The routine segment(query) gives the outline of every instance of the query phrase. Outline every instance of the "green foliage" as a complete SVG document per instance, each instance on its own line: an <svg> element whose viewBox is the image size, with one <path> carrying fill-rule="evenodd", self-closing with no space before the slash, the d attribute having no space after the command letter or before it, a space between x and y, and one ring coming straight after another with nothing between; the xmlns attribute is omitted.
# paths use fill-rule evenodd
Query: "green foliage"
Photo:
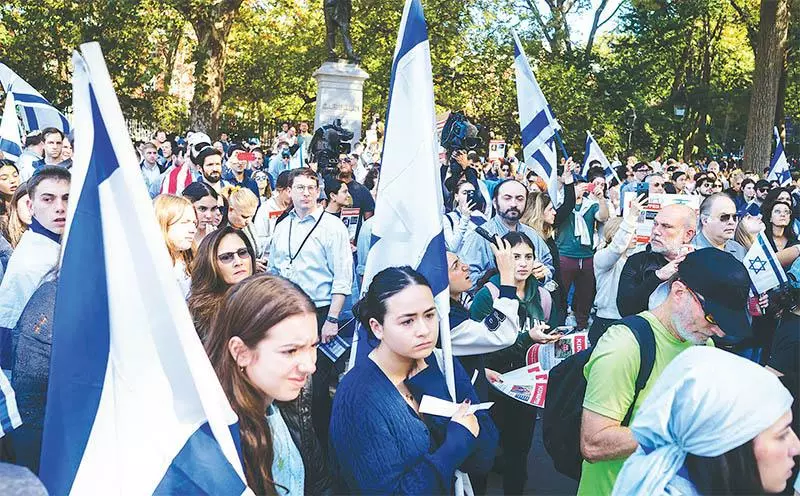
<svg viewBox="0 0 800 496"><path fill-rule="evenodd" d="M563 138L570 152L581 158L586 129L591 131L609 156L633 153L646 157L739 152L744 140L754 59L751 40L758 23L758 0L623 0L616 30L594 37L591 50L571 37L570 21L577 10L591 17L591 2L548 1L549 13L542 2L507 0L423 0L429 31L437 111L461 110L518 148L519 131L510 28L518 31L542 88L563 128ZM168 92L173 77L191 77L197 41L190 26L217 2L192 0L193 9L177 11L156 0L79 1L75 0L8 0L0 8L0 58L58 106L70 106L70 52L83 41L100 40L125 115L181 131L189 123L189 103ZM313 120L316 88L312 74L326 58L322 0L245 0L237 12L225 48L225 83L222 95L221 129L247 135L262 134L281 120ZM353 0L351 35L364 69L371 75L364 88L364 121L386 112L392 60L404 0ZM798 124L800 120L800 69L796 63L800 47L800 32L796 22L791 26L784 112ZM675 117L673 105L686 105L686 117ZM800 1L794 1L793 19L800 17ZM173 6L186 2L169 0ZM175 65L182 56L186 63Z"/></svg>

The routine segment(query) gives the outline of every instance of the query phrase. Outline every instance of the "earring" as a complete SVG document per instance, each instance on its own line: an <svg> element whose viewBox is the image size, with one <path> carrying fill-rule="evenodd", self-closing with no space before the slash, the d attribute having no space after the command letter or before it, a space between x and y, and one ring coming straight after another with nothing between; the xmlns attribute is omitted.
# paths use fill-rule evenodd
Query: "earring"
<svg viewBox="0 0 800 496"><path fill-rule="evenodd" d="M239 369L241 373L244 373L244 367L242 366L240 366Z"/></svg>

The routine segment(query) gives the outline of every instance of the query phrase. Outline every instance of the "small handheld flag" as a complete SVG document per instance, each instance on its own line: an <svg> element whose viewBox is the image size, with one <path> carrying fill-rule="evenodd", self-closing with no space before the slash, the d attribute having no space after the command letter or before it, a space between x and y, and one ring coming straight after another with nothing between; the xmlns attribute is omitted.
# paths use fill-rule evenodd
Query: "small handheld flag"
<svg viewBox="0 0 800 496"><path fill-rule="evenodd" d="M599 162L596 166L603 168L606 179L617 178L618 182L621 182L617 176L616 172L610 163L597 142L588 130L587 134L584 157L581 175L585 178L592 163Z"/></svg>
<svg viewBox="0 0 800 496"><path fill-rule="evenodd" d="M774 288L787 281L786 275L781 265L777 259L768 239L767 239L763 232L757 235L751 247L744 258L743 262L750 275L753 288L755 294L762 294Z"/></svg>

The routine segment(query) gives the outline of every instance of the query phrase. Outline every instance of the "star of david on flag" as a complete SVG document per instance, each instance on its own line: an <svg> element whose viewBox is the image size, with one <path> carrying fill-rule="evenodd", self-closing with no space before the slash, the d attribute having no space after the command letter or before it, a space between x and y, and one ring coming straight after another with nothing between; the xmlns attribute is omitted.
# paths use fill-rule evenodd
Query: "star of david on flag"
<svg viewBox="0 0 800 496"><path fill-rule="evenodd" d="M769 242L763 232L758 234L751 247L744 259L743 262L749 273L752 285L752 289L755 294L762 294L774 288L787 281L786 275L775 255Z"/></svg>

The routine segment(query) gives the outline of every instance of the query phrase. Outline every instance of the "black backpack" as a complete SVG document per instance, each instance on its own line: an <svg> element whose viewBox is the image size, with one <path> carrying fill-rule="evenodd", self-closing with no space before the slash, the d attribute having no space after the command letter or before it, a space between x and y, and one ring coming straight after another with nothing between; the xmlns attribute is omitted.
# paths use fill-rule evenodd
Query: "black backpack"
<svg viewBox="0 0 800 496"><path fill-rule="evenodd" d="M544 446L553 461L556 470L576 480L580 480L583 457L580 450L580 435L583 404L587 383L584 374L584 367L590 358L593 348L588 348L566 359L551 370L549 374L547 397L542 419L542 429ZM648 320L634 314L615 323L627 326L638 340L640 351L640 367L635 387L634 398L621 424L625 426L629 425L634 408L640 392L645 386L651 374L655 359L655 338Z"/></svg>

